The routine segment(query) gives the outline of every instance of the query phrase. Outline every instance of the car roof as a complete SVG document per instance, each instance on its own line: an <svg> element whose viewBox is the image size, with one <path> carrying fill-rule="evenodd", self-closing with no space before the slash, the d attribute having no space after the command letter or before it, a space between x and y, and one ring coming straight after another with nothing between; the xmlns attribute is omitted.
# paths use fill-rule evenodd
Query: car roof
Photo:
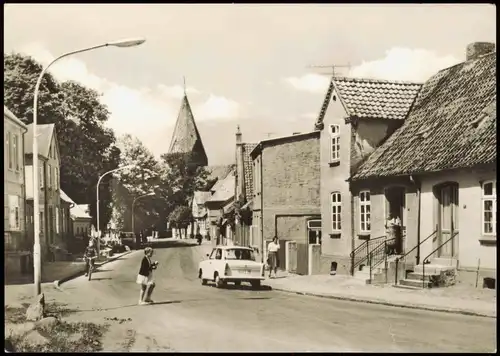
<svg viewBox="0 0 500 356"><path fill-rule="evenodd" d="M218 245L214 248L223 249L221 250L236 249L240 249L253 250L252 248L243 246L232 246L222 245Z"/></svg>

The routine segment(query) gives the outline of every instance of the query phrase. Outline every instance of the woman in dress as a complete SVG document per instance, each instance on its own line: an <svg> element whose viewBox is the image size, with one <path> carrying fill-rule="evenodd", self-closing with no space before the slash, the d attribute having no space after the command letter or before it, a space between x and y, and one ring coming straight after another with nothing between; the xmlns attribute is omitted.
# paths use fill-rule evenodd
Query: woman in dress
<svg viewBox="0 0 500 356"><path fill-rule="evenodd" d="M151 247L147 247L143 250L145 255L142 260L138 276L136 282L137 284L141 285L141 288L139 301L139 305L153 303L153 300L151 298L152 293L155 287L153 276L153 270L157 268L158 264L158 261L152 261L151 258L153 255L154 251Z"/></svg>
<svg viewBox="0 0 500 356"><path fill-rule="evenodd" d="M278 242L278 238L275 236L268 246L268 256L269 274L269 278L272 278L271 274L274 269L274 275L276 278L277 274L278 260L277 253L280 247L279 243Z"/></svg>

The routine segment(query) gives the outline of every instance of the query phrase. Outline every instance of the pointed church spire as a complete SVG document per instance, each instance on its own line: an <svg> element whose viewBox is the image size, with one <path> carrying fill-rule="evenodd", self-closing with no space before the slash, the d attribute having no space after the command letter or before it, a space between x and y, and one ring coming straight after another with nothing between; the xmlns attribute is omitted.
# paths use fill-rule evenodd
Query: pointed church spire
<svg viewBox="0 0 500 356"><path fill-rule="evenodd" d="M186 93L185 82L185 77L183 77L184 83L184 96L182 100L181 106L174 129L168 153L170 154L175 153L190 154L192 163L195 163L200 166L208 166L208 159L196 124L194 118Z"/></svg>

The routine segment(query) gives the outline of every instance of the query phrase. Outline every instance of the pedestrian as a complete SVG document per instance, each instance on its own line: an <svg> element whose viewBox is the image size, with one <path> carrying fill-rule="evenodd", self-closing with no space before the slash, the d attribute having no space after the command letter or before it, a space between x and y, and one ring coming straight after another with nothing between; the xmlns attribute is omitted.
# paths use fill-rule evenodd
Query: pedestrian
<svg viewBox="0 0 500 356"><path fill-rule="evenodd" d="M151 258L153 255L154 251L151 247L147 247L143 250L145 255L142 260L138 276L135 282L141 286L139 302L137 303L140 305L154 303L151 297L153 291L155 287L155 283L153 277L153 271L158 267L158 261L152 261Z"/></svg>
<svg viewBox="0 0 500 356"><path fill-rule="evenodd" d="M139 250L141 247L141 237L140 233L135 233L135 238L136 250Z"/></svg>
<svg viewBox="0 0 500 356"><path fill-rule="evenodd" d="M278 242L278 237L274 236L273 240L269 243L268 248L268 257L267 261L269 266L269 278L273 278L271 274L274 269L274 276L277 277L278 258L277 253L280 248L280 246Z"/></svg>

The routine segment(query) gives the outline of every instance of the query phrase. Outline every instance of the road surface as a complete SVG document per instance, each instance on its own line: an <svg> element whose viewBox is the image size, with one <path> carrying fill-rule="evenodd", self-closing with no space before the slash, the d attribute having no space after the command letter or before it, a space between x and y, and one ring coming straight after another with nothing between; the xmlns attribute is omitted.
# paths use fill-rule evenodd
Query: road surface
<svg viewBox="0 0 500 356"><path fill-rule="evenodd" d="M496 323L494 319L424 311L295 295L265 289L256 291L244 286L217 290L211 284L203 287L197 277L197 266L203 255L202 248L185 241L165 240L156 242L154 258L161 263L155 274L157 287L153 296L156 305L137 306L139 286L134 283L143 253L138 251L101 267L90 282L81 277L63 284L59 299L67 302L69 307L79 310L68 317L76 320L103 321L113 324L104 343L105 351L284 351L309 351L340 352L344 351L397 352L492 352L496 350ZM127 320L121 323L108 321L113 318Z"/></svg>

